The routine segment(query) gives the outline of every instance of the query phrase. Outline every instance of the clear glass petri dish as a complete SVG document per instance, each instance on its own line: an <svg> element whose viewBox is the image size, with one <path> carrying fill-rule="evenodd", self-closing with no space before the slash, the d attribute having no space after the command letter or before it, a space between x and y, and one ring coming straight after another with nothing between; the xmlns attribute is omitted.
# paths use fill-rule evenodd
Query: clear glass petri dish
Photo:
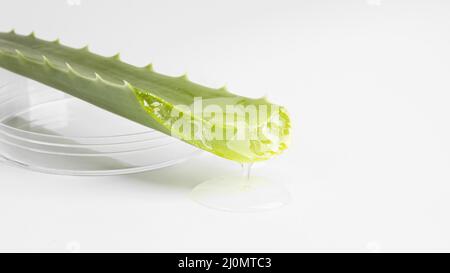
<svg viewBox="0 0 450 273"><path fill-rule="evenodd" d="M152 170L177 164L201 153L198 149L179 140L133 122L54 89L39 83L4 70L0 70L0 158L5 162L32 170L48 173L70 175L108 175L127 174Z"/></svg>

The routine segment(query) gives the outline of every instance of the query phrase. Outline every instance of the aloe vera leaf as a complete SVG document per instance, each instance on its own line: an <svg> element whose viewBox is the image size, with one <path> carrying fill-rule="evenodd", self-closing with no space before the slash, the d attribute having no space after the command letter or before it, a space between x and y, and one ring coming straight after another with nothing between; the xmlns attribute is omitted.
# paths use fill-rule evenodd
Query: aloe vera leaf
<svg viewBox="0 0 450 273"><path fill-rule="evenodd" d="M121 61L118 54L111 57L105 57L91 53L87 47L76 49L63 45L57 40L51 42L36 38L34 33L24 36L12 31L8 33L0 33L0 66L11 71L55 88L92 104L136 122L177 138L197 147L225 158L243 163L266 160L280 153L288 147L290 136L290 119L285 109L269 102L265 98L254 99L236 95L223 88L215 89L199 85L188 80L186 76L176 77L167 76L153 71L151 64L144 67L136 67ZM218 121L214 118L207 118L192 111L192 107L199 97L205 105L215 105L223 109L230 105L235 106L254 106L261 114L259 109L268 109L267 115L260 115L256 124L251 126L248 118L244 119L246 130L257 137L238 138L234 135L228 136L225 131L237 132L236 124ZM183 120L210 130L223 132L223 138L216 139L204 134L202 130L193 137L193 131L186 132L174 127L176 120ZM224 110L222 114L223 121L231 114ZM277 134L270 133L268 129L277 129ZM272 120L274 116L278 117L277 121Z"/></svg>

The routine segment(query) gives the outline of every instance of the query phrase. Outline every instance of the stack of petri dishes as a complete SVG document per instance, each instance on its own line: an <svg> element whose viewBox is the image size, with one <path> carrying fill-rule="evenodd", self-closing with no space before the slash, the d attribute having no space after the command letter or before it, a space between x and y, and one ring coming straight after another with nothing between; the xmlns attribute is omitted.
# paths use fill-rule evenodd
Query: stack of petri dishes
<svg viewBox="0 0 450 273"><path fill-rule="evenodd" d="M179 140L133 122L49 87L4 70L0 70L0 158L8 163L37 171L57 174L76 175L107 175L126 174L152 170L176 164L199 154L200 150Z"/></svg>

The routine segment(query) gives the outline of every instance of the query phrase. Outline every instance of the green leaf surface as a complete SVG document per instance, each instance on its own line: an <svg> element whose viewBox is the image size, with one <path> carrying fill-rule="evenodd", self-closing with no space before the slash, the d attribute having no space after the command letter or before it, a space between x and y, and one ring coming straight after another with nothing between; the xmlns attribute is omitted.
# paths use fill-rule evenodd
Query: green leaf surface
<svg viewBox="0 0 450 273"><path fill-rule="evenodd" d="M37 39L33 33L24 37L12 31L8 33L0 33L0 66L11 71L55 88L92 104L136 122L177 138L219 156L242 163L266 160L280 153L288 147L290 136L290 123L288 114L284 108L270 103L265 98L255 99L239 96L229 92L224 88L216 89L203 86L189 81L186 76L174 77L164 75L154 72L151 64L144 67L136 67L121 61L118 53L110 58L91 53L87 47L76 49L61 45L58 39L52 42ZM255 106L259 115L256 125L252 125L248 118L244 119L246 130L257 137L236 138L236 135L226 137L225 130L236 131L236 124L217 121L216 117L207 117L192 110L197 98L202 98L203 106L214 105L223 109L222 121L231 115L225 110L227 106ZM200 125L202 129L198 132L177 130L174 126L177 120L183 120L195 126ZM223 132L224 138L216 139L203 132L211 129L215 132ZM266 115L262 115L259 110L264 105L268 110ZM278 133L274 134L266 130L275 128ZM274 122L274 116L280 117Z"/></svg>

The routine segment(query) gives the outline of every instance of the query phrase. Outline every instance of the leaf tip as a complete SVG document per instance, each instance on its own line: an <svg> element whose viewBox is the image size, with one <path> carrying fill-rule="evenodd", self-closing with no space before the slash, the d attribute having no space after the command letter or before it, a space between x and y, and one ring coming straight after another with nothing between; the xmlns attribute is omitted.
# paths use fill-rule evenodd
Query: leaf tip
<svg viewBox="0 0 450 273"><path fill-rule="evenodd" d="M68 69L69 74L73 74L76 75L78 74L71 65L67 62L65 64L67 69Z"/></svg>
<svg viewBox="0 0 450 273"><path fill-rule="evenodd" d="M42 55L42 59L43 59L45 65L51 67L52 67L52 65L49 59L44 55Z"/></svg>
<svg viewBox="0 0 450 273"><path fill-rule="evenodd" d="M86 45L81 48L79 49L82 51L89 52L90 51L89 46L90 45Z"/></svg>
<svg viewBox="0 0 450 273"><path fill-rule="evenodd" d="M117 53L114 55L110 57L110 58L114 60L121 61L121 58L120 53L121 52Z"/></svg>
<svg viewBox="0 0 450 273"><path fill-rule="evenodd" d="M17 55L18 56L21 58L25 58L24 54L19 50L17 49L15 49L15 52Z"/></svg>
<svg viewBox="0 0 450 273"><path fill-rule="evenodd" d="M126 87L130 88L131 87L132 87L130 83L125 80L121 81L123 82L123 86Z"/></svg>
<svg viewBox="0 0 450 273"><path fill-rule="evenodd" d="M36 39L36 35L34 31L32 31L28 36L29 38Z"/></svg>
<svg viewBox="0 0 450 273"><path fill-rule="evenodd" d="M270 105L270 102L269 102L267 94L264 94L264 95L260 97L255 97L251 99L259 103L269 103Z"/></svg>
<svg viewBox="0 0 450 273"><path fill-rule="evenodd" d="M152 71L154 71L153 65L154 64L150 63L142 68L145 70L150 71L154 72Z"/></svg>
<svg viewBox="0 0 450 273"><path fill-rule="evenodd" d="M189 81L189 77L188 77L187 73L184 73L184 74L178 77L180 79L185 81Z"/></svg>
<svg viewBox="0 0 450 273"><path fill-rule="evenodd" d="M95 80L98 81L104 81L102 77L96 72L94 73L95 77Z"/></svg>
<svg viewBox="0 0 450 273"><path fill-rule="evenodd" d="M224 85L217 90L224 92L229 92L228 89L227 85Z"/></svg>

